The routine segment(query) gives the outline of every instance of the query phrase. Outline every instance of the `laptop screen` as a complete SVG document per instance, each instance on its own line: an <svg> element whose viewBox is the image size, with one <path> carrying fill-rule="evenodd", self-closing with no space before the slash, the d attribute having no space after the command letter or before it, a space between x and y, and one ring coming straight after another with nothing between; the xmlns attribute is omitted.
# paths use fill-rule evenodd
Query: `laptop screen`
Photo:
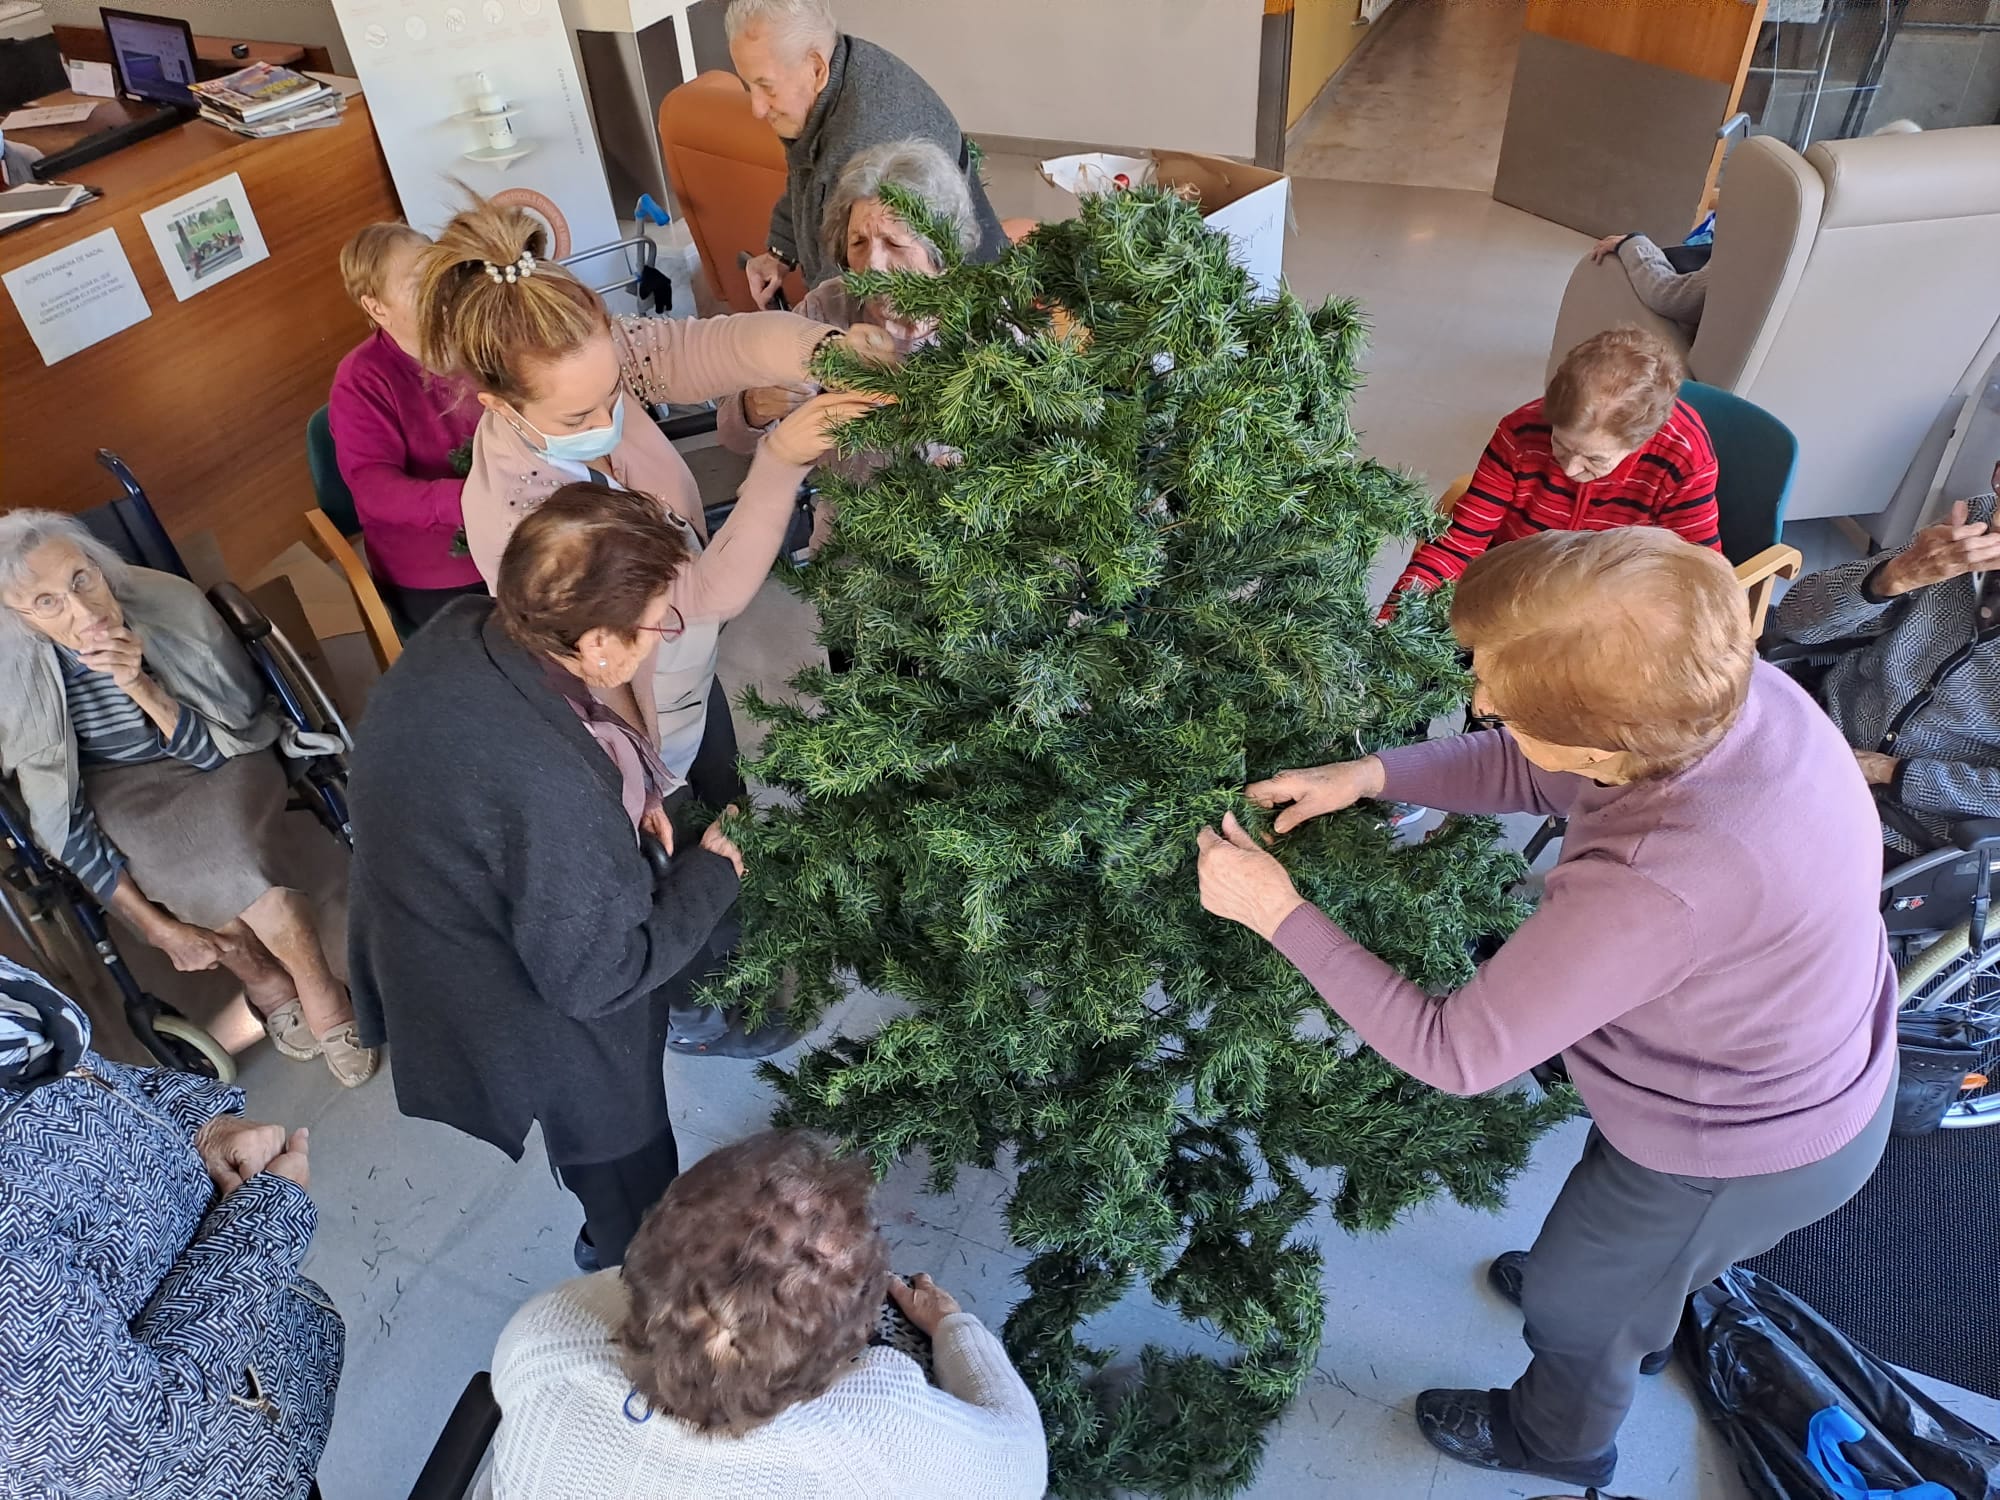
<svg viewBox="0 0 2000 1500"><path fill-rule="evenodd" d="M191 30L185 21L105 9L101 12L121 90L127 95L158 103L192 108L197 103L188 86L196 79Z"/></svg>

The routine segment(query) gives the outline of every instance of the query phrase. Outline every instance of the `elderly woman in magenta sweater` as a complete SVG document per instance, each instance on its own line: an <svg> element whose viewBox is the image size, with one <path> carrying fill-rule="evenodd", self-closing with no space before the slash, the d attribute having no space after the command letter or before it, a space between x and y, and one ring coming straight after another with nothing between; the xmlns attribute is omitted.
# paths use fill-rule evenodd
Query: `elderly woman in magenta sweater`
<svg viewBox="0 0 2000 1500"><path fill-rule="evenodd" d="M477 566L461 545L464 468L482 410L465 382L431 373L419 359L414 298L418 257L430 240L404 223L365 225L342 250L341 271L348 295L376 327L369 337L342 359L334 377L328 413L338 467L353 497L376 581L388 605L408 628L418 627L456 596L486 591Z"/></svg>
<svg viewBox="0 0 2000 1500"><path fill-rule="evenodd" d="M1688 1292L1846 1202L1874 1170L1888 1134L1896 1074L1895 981L1877 908L1878 822L1864 781L1839 733L1795 684L1754 657L1741 591L1720 557L1655 528L1546 534L1496 549L1468 566L1454 602L1452 626L1473 657L1475 709L1499 727L1270 778L1247 789L1254 802L1283 809L1276 832L1373 796L1466 812L1565 815L1569 828L1539 909L1462 990L1428 997L1300 898L1281 864L1233 822L1202 833L1199 863L1203 905L1270 938L1365 1042L1419 1079L1455 1094L1493 1089L1560 1051L1595 1121L1584 1151L1531 1250L1503 1255L1488 1271L1494 1288L1523 1307L1532 1363L1509 1390L1427 1390L1415 1406L1424 1435L1454 1459L1551 1476L1582 1487L1612 1480L1616 1435L1642 1372L1661 1369Z"/></svg>

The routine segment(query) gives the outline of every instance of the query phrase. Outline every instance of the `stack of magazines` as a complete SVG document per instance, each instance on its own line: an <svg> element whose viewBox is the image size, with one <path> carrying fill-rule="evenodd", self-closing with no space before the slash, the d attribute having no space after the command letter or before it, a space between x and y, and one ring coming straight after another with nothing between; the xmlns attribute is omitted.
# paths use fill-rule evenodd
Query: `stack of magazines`
<svg viewBox="0 0 2000 1500"><path fill-rule="evenodd" d="M216 80L189 85L199 101L201 117L242 135L263 138L337 124L345 101L340 93L319 80L283 67L257 62Z"/></svg>

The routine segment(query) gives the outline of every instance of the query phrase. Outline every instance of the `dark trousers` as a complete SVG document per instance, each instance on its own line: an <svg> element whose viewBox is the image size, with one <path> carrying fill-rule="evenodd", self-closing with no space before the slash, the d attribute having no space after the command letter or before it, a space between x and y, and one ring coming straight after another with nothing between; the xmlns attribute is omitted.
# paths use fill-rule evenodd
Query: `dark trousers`
<svg viewBox="0 0 2000 1500"><path fill-rule="evenodd" d="M556 1171L564 1187L578 1198L584 1209L587 1229L601 1266L621 1265L627 1248L645 1216L678 1175L679 1166L676 1140L671 1127L632 1153L600 1164L559 1166Z"/></svg>
<svg viewBox="0 0 2000 1500"><path fill-rule="evenodd" d="M488 591L484 585L476 583L449 589L423 589L405 588L377 578L377 589L400 632L406 636L413 634L453 600L470 595L485 595Z"/></svg>
<svg viewBox="0 0 2000 1500"><path fill-rule="evenodd" d="M1893 1080L1881 1106L1856 1139L1821 1161L1779 1172L1730 1179L1679 1176L1644 1168L1613 1148L1595 1127L1527 1258L1522 1289L1525 1336L1533 1361L1508 1394L1508 1415L1527 1456L1549 1462L1586 1464L1613 1454L1615 1436L1636 1394L1641 1358L1671 1345L1687 1296L1738 1261L1767 1251L1793 1230L1812 1224L1846 1203L1874 1172L1888 1137L1896 1091Z"/></svg>

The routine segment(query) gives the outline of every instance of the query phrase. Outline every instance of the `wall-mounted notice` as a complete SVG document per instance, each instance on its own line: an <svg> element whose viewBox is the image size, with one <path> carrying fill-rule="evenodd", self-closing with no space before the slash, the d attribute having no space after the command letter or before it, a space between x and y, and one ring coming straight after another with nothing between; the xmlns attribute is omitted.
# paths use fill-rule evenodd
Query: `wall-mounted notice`
<svg viewBox="0 0 2000 1500"><path fill-rule="evenodd" d="M146 319L151 312L115 230L108 228L11 271L1 278L46 365L51 365Z"/></svg>
<svg viewBox="0 0 2000 1500"><path fill-rule="evenodd" d="M269 253L238 173L225 177L140 215L178 300L185 301L210 286L268 258Z"/></svg>
<svg viewBox="0 0 2000 1500"><path fill-rule="evenodd" d="M552 252L559 256L616 241L619 229L567 28L558 0L332 0L408 221L433 235L463 203L458 183L522 207L547 224ZM497 111L504 111L505 131L491 128Z"/></svg>

